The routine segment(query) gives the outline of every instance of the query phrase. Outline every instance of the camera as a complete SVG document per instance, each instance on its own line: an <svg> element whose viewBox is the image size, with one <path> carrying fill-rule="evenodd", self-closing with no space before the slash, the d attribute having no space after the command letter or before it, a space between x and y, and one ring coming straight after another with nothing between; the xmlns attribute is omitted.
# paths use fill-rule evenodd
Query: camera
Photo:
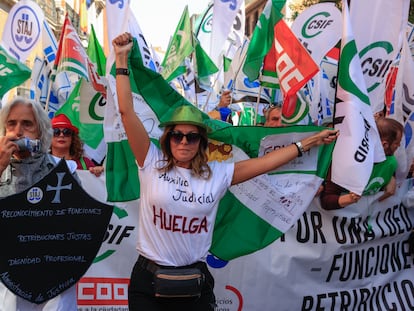
<svg viewBox="0 0 414 311"><path fill-rule="evenodd" d="M41 145L40 140L38 139L32 139L25 137L14 141L18 146L20 152L28 151L32 153L36 153L40 151Z"/></svg>

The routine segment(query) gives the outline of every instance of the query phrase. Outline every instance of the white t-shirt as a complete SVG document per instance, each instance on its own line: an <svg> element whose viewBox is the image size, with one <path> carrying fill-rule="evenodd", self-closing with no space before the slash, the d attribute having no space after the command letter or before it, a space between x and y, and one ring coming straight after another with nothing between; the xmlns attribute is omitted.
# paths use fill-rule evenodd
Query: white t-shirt
<svg viewBox="0 0 414 311"><path fill-rule="evenodd" d="M210 247L216 214L219 202L230 186L234 170L234 163L209 162L212 173L208 180L193 176L190 169L175 167L167 173L160 171L156 168L163 165L163 154L155 145L151 143L144 165L139 170L141 193L139 210L138 237L137 249L140 254L160 265L173 266L182 266L191 264L206 258Z"/></svg>

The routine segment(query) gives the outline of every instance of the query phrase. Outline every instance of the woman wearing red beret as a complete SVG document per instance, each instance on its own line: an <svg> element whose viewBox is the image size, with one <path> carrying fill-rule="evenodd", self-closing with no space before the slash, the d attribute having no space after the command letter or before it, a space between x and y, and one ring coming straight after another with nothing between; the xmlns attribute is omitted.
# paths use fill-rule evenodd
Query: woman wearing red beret
<svg viewBox="0 0 414 311"><path fill-rule="evenodd" d="M51 154L57 157L75 161L77 165L77 169L84 170L88 170L95 175L98 176L103 172L103 166L96 166L92 160L83 155L83 144L79 136L79 129L73 125L67 116L63 114L59 114L52 119L53 137L51 147Z"/></svg>

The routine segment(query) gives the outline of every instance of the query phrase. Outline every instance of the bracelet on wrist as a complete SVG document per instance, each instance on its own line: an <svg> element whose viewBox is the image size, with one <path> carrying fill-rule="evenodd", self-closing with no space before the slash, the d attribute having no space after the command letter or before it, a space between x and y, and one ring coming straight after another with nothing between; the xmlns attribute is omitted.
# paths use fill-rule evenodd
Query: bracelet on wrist
<svg viewBox="0 0 414 311"><path fill-rule="evenodd" d="M124 75L129 76L130 72L128 68L116 68L116 75Z"/></svg>
<svg viewBox="0 0 414 311"><path fill-rule="evenodd" d="M298 151L298 157L301 157L305 152L305 151L301 142L299 141L294 143L293 143L296 147Z"/></svg>

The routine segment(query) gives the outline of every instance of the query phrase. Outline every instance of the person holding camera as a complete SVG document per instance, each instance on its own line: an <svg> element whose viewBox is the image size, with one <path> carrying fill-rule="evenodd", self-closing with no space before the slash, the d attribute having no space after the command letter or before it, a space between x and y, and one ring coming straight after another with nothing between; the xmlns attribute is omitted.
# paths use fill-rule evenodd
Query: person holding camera
<svg viewBox="0 0 414 311"><path fill-rule="evenodd" d="M6 196L23 191L32 184L36 183L49 173L55 165L54 159L48 155L48 150L52 139L52 135L49 118L41 105L30 101L23 98L17 97L10 103L4 106L0 111L0 172L1 176L0 191L0 197Z"/></svg>
<svg viewBox="0 0 414 311"><path fill-rule="evenodd" d="M52 138L52 133L50 121L43 107L39 104L21 97L17 97L0 110L0 198L6 197L23 191L42 179L55 167L57 161L53 156L48 153ZM76 292L76 286L72 287L60 295L40 305L32 303L14 294L0 281L0 310L6 310L10 311L17 310L46 310L77 311ZM76 171L73 166L71 172Z"/></svg>
<svg viewBox="0 0 414 311"><path fill-rule="evenodd" d="M211 244L215 219L220 199L224 196L229 187L270 171L294 159L311 148L319 145L332 143L339 135L337 130L324 130L293 144L269 153L264 156L234 163L208 162L206 151L208 143L207 133L211 130L204 122L207 116L194 106L190 104L179 106L159 125L164 128L159 148L151 142L147 132L134 110L128 67L128 55L132 48L132 36L126 32L113 39L113 44L116 57L116 88L120 113L130 146L139 168L140 187L140 198L137 248L139 256L131 274L128 296L129 310L196 310L200 311L215 310L214 281L205 262Z"/></svg>

